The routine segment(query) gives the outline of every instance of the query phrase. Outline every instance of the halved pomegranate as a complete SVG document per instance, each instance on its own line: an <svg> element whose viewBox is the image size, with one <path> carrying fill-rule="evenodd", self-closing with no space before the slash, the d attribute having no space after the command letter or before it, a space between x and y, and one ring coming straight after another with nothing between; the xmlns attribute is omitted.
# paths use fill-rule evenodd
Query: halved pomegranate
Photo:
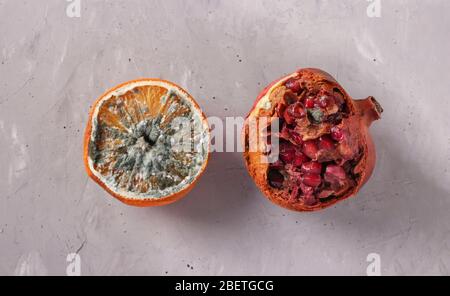
<svg viewBox="0 0 450 296"><path fill-rule="evenodd" d="M378 102L372 97L362 100L353 100L332 76L318 69L302 69L269 85L258 97L248 117L243 132L245 149L244 156L248 171L257 185L271 201L286 208L298 211L313 211L325 208L356 194L371 176L375 163L375 148L368 129L372 122L379 119L383 110ZM272 131L271 126L250 130L250 121L272 123L279 118L279 132ZM250 142L251 133L257 133L256 138L269 140L262 145L257 145L258 149L252 149ZM274 158L272 151L279 151ZM275 149L275 143L279 143L279 149ZM258 121L263 117L267 118L263 121ZM277 141L272 137L277 137Z"/></svg>

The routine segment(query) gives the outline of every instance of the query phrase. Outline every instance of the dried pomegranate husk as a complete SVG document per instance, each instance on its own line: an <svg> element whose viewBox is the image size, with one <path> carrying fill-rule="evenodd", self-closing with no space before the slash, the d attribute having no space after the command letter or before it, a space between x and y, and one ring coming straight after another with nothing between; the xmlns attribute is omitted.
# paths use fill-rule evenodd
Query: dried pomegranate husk
<svg viewBox="0 0 450 296"><path fill-rule="evenodd" d="M373 172L376 157L374 144L369 132L369 128L373 121L380 119L383 110L378 102L372 96L362 100L353 100L334 78L322 70L309 68L300 70L272 83L261 92L247 118L243 131L244 156L248 172L264 195L275 204L296 211L315 211L329 207L338 202L355 195L368 180ZM256 133L256 139L266 139L270 137L279 137L281 147L280 154L276 159L269 161L265 158L273 147L274 139L252 147L250 131ZM250 122L270 122L280 117L280 132L265 133L269 126L250 129ZM296 159L295 155L300 155L302 159ZM258 120L266 116L264 121Z"/></svg>

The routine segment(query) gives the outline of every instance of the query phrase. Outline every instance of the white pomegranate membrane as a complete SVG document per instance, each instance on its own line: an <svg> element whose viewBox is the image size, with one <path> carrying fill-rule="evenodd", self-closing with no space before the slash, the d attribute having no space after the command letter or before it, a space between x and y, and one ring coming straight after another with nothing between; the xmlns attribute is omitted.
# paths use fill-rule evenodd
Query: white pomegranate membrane
<svg viewBox="0 0 450 296"><path fill-rule="evenodd" d="M349 131L347 123L350 112L342 92L331 84L303 81L298 75L288 79L278 86L283 90L276 93L281 97L276 101L280 102L275 108L276 115L279 119L280 132L272 132L269 127L267 133L267 139L268 143L279 141L279 150L278 157L269 164L267 175L267 182L272 188L285 191L284 197L291 203L302 202L309 207L343 196L357 185L361 176L353 171L362 158L362 148L360 142ZM274 141L273 137L277 137L278 141Z"/></svg>

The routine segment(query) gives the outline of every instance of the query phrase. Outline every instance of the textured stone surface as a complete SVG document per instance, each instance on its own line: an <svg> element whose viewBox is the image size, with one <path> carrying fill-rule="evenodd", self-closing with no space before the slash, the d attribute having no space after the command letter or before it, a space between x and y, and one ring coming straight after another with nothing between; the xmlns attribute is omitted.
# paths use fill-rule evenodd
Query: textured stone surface
<svg viewBox="0 0 450 296"><path fill-rule="evenodd" d="M332 1L194 1L82 0L81 18L69 18L66 14L67 0L33 1L0 0L0 274L65 274L68 254L79 250L82 274L211 275L345 274L364 275L367 267L366 256L373 252L380 254L382 273L387 275L420 274L450 274L450 133L448 71L450 67L448 34L450 3L444 0L416 0L382 1L382 18L369 18L365 12L369 2L362 0ZM299 214L275 207L262 197L246 173L240 153L215 153L206 173L190 195L178 203L162 208L139 209L124 206L111 198L85 175L82 159L82 139L90 105L104 90L121 82L139 77L159 77L179 83L195 97L209 116L241 116L247 113L260 89L270 81L303 66L320 67L334 75L354 97L375 96L385 108L384 119L374 125L373 134L378 147L379 160L373 177L356 199L349 200L321 213Z"/></svg>

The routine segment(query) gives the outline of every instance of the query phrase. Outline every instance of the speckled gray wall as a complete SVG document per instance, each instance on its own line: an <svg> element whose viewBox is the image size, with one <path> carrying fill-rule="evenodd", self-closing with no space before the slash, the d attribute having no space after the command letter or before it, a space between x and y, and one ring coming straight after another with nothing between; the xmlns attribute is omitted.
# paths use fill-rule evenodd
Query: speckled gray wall
<svg viewBox="0 0 450 296"><path fill-rule="evenodd" d="M82 274L209 275L366 274L368 253L380 254L382 275L420 274L450 274L450 130L448 77L450 42L448 37L450 2L445 0L381 0L381 18L369 18L366 12L369 2L362 0L330 1L321 0L289 1L254 0L138 1L81 0L81 18L70 18L65 14L69 2L62 0L32 1L0 0L0 275L35 274L65 275L68 254L79 250ZM354 97L375 96L385 107L384 119L374 125L373 134L378 147L379 160L373 177L356 198L319 213L305 214L290 212L272 205L261 195L247 174L240 153L214 153L205 175L187 198L167 207L142 209L127 207L112 199L85 175L82 159L82 137L90 105L104 90L121 82L139 77L159 77L176 82L190 91L209 116L243 116L248 112L256 96L265 84L302 66L320 67L333 74Z"/></svg>

